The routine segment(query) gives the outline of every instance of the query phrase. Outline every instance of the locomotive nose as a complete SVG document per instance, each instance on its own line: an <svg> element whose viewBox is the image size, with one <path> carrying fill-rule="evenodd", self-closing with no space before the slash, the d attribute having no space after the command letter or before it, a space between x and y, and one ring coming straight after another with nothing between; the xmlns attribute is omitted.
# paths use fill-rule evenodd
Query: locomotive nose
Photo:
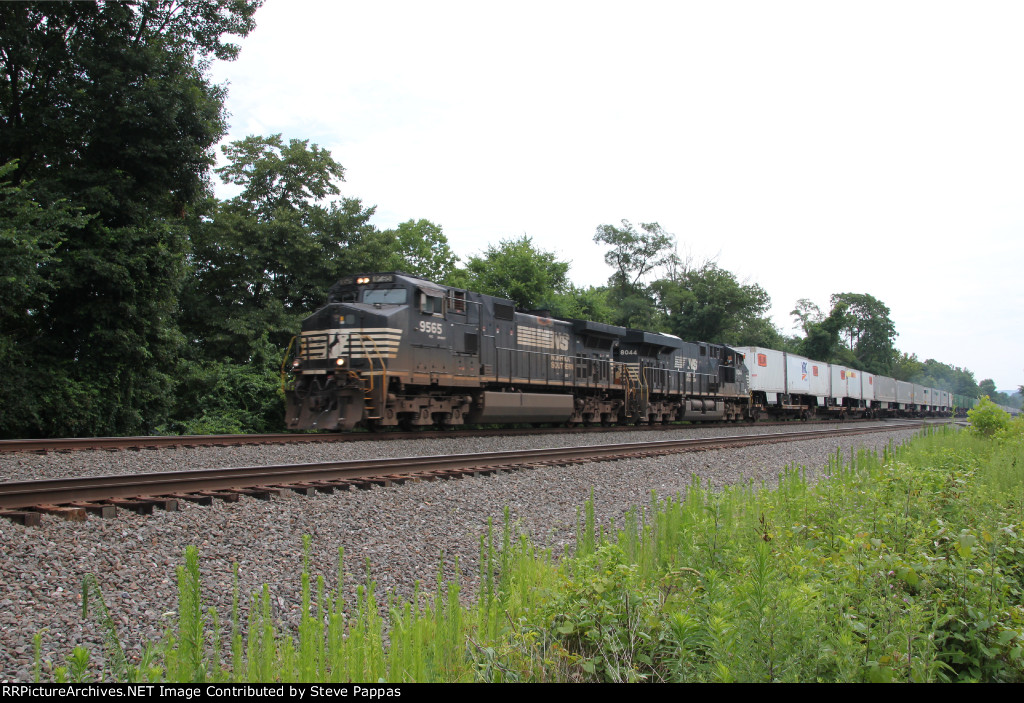
<svg viewBox="0 0 1024 703"><path fill-rule="evenodd" d="M368 310L363 306L333 304L304 320L297 366L304 373L330 373L354 369L377 368L396 356L401 338L401 329L396 318L403 313L397 310Z"/></svg>

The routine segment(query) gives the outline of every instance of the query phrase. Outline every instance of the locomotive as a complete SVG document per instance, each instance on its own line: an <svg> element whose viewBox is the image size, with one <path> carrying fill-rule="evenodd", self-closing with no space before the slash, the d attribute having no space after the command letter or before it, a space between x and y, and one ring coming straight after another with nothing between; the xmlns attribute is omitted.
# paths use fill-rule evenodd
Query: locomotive
<svg viewBox="0 0 1024 703"><path fill-rule="evenodd" d="M733 348L725 345L685 341L675 336L578 319L555 319L544 313L519 312L510 300L438 284L407 274L391 271L341 278L330 290L327 304L304 320L294 361L292 387L286 390L286 423L289 429L350 430L354 428L448 426L485 423L636 424L681 421L734 421L769 416L777 418L822 418L965 415L976 399L762 347Z"/></svg>
<svg viewBox="0 0 1024 703"><path fill-rule="evenodd" d="M286 392L286 423L289 429L348 430L367 427L526 423L633 424L679 421L736 421L749 415L750 391L743 353L725 345L683 341L676 336L575 319L555 319L546 314L517 311L512 301L430 282L398 271L345 277L330 288L327 305L303 320L297 352L292 363L293 385Z"/></svg>

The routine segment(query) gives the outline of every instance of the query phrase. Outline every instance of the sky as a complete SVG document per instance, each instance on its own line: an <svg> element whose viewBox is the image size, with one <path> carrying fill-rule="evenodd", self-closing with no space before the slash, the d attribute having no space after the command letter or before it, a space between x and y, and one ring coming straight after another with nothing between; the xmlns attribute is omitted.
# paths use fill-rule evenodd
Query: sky
<svg viewBox="0 0 1024 703"><path fill-rule="evenodd" d="M572 263L568 276L577 286L602 285L611 273L593 236L601 224L656 222L677 238L679 254L698 263L709 259L772 296L772 319L786 335L795 331L791 310L804 297L828 311L833 293L870 293L890 307L898 350L965 368L1007 390L1024 384L1024 46L1024 2L692 2L688 0L488 3L443 1L266 0L236 62L213 64L211 78L228 86L229 142L253 134L305 139L331 151L346 171L341 194L377 208L372 223L382 230L421 217L438 224L462 260L506 239L529 235L536 246Z"/></svg>

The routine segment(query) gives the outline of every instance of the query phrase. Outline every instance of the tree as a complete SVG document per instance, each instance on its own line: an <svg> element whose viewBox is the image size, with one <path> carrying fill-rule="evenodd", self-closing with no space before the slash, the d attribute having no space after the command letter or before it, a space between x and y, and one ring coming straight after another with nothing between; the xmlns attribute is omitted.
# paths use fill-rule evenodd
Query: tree
<svg viewBox="0 0 1024 703"><path fill-rule="evenodd" d="M896 358L891 373L893 378L932 387L946 389L956 394L972 397L979 397L979 389L972 372L967 369L956 367L931 359L922 362L913 354L900 353Z"/></svg>
<svg viewBox="0 0 1024 703"><path fill-rule="evenodd" d="M808 299L803 298L798 300L794 309L790 314L798 321L800 329L806 334L811 324L823 322L824 316L819 306Z"/></svg>
<svg viewBox="0 0 1024 703"><path fill-rule="evenodd" d="M669 331L683 339L722 343L739 344L742 329L752 336L761 336L767 332L764 316L770 306L770 298L762 288L755 284L741 284L731 272L722 269L712 262L705 262L701 267L682 272L673 279L658 279L651 286L667 321Z"/></svg>
<svg viewBox="0 0 1024 703"><path fill-rule="evenodd" d="M62 201L88 219L83 226L66 222L60 254L40 269L48 295L33 315L39 333L21 347L34 366L25 372L37 390L21 418L34 418L16 431L23 434L130 433L153 427L166 414L174 382L171 370L181 341L175 322L177 297L185 272L186 231L183 216L203 199L212 158L210 150L224 132L223 91L204 76L210 60L233 58L238 49L220 38L226 34L244 35L253 28L252 16L259 3L242 0L207 0L194 2L3 3L0 12L0 164L17 158L18 166L9 176L15 187L31 182L33 200L44 210ZM0 432L13 432L6 423Z"/></svg>
<svg viewBox="0 0 1024 703"><path fill-rule="evenodd" d="M969 430L976 434L990 437L1005 429L1010 424L1010 415L998 407L997 402L993 401L984 394L975 408L969 409L967 413L970 424Z"/></svg>
<svg viewBox="0 0 1024 703"><path fill-rule="evenodd" d="M39 341L47 336L43 316L55 287L48 273L59 262L60 250L66 239L87 224L88 219L63 202L42 205L33 194L34 183L27 180L16 186L7 180L17 166L13 161L0 167L0 379L0 405L4 410L0 424L0 436L24 436L35 433L55 415L41 407L39 402L40 394L55 393L54 380L37 371Z"/></svg>
<svg viewBox="0 0 1024 703"><path fill-rule="evenodd" d="M664 230L658 223L641 223L639 233L628 220L621 220L621 228L610 225L598 226L593 241L613 247L605 255L605 262L614 269L613 280L615 285L634 287L639 285L644 277L660 266L670 263L674 258L675 237Z"/></svg>
<svg viewBox="0 0 1024 703"><path fill-rule="evenodd" d="M242 186L241 194L225 202L209 201L207 214L192 221L191 275L184 292L182 327L200 358L247 363L262 336L283 350L298 329L301 319L322 305L329 288L340 276L358 271L366 260L365 240L376 234L369 221L374 209L364 208L359 200L350 198L328 204L323 202L328 195L337 195L344 170L326 151L308 141L291 139L286 145L278 134L267 137L251 136L222 148L230 162L216 171L224 181Z"/></svg>
<svg viewBox="0 0 1024 703"><path fill-rule="evenodd" d="M869 294L839 293L830 297L833 308L841 304L846 306L846 316L842 329L847 348L854 352L857 361L861 369L875 374L890 375L896 356L894 341L897 335L894 324L890 318L889 307Z"/></svg>
<svg viewBox="0 0 1024 703"><path fill-rule="evenodd" d="M790 340L786 337L782 333L766 315L762 314L761 316L742 319L735 332L733 345L738 346L759 346L782 351L793 351Z"/></svg>
<svg viewBox="0 0 1024 703"><path fill-rule="evenodd" d="M846 323L847 310L845 304L841 303L834 306L829 316L819 322L808 322L806 336L800 345L798 353L808 358L824 362L851 365L849 356L842 354L841 333Z"/></svg>
<svg viewBox="0 0 1024 703"><path fill-rule="evenodd" d="M77 212L64 201L43 205L33 195L34 183L26 181L16 186L8 180L18 164L13 161L0 166L0 329L6 335L17 335L24 339L39 333L35 321L48 302L54 284L46 275L49 268L59 261L59 249L74 230L81 229L90 219Z"/></svg>
<svg viewBox="0 0 1024 703"><path fill-rule="evenodd" d="M391 257L391 251L377 252L370 241L378 232L368 223L374 208L364 208L358 199L346 198L327 203L327 197L339 195L344 169L329 152L306 140L285 140L278 134L267 137L251 136L222 147L229 163L216 171L225 182L241 186L241 193L226 201L207 200L203 210L190 219L190 271L182 295L181 328L190 343L176 366L180 390L166 430L189 432L261 432L282 429L284 410L278 391L281 358L303 320L325 302L328 288L342 275L379 266L369 256Z"/></svg>
<svg viewBox="0 0 1024 703"><path fill-rule="evenodd" d="M979 392L981 396L988 396L996 405L1009 406L1011 403L1010 395L997 391L995 382L991 379L984 379L978 384L979 388Z"/></svg>
<svg viewBox="0 0 1024 703"><path fill-rule="evenodd" d="M429 280L444 281L454 272L458 259L451 250L441 226L424 219L402 222L394 230L385 230L382 235L392 239L393 264L387 266L387 270L400 270Z"/></svg>
<svg viewBox="0 0 1024 703"><path fill-rule="evenodd" d="M221 148L229 163L215 171L224 183L242 186L242 191L234 200L244 204L251 215L264 222L273 219L281 212L305 212L329 196L341 194L337 182L344 180L344 168L331 156L330 152L307 140L291 139L286 145L279 133L268 137L250 136Z"/></svg>
<svg viewBox="0 0 1024 703"><path fill-rule="evenodd" d="M606 224L597 227L593 241L612 247L605 255L605 262L615 270L609 280L609 290L612 304L619 311L615 322L621 325L640 328L653 329L660 327L654 294L643 281L659 267L673 264L678 261L675 252L675 237L667 232L657 223L641 223L638 232L628 220L621 220L621 228Z"/></svg>
<svg viewBox="0 0 1024 703"><path fill-rule="evenodd" d="M925 369L925 364L920 361L915 354L907 354L905 352L897 356L892 367L891 376L897 380L912 382L916 379L923 377Z"/></svg>
<svg viewBox="0 0 1024 703"><path fill-rule="evenodd" d="M569 283L564 292L556 292L550 305L550 309L553 316L562 319L580 319L610 324L614 324L616 313L609 300L609 292L607 288L590 286L586 288L580 288Z"/></svg>
<svg viewBox="0 0 1024 703"><path fill-rule="evenodd" d="M447 279L450 284L478 292L512 300L521 309L550 309L557 296L568 291L568 262L558 261L554 253L537 249L529 236L523 235L516 239L504 239L496 246L490 245L482 256L470 256L464 269L457 270Z"/></svg>

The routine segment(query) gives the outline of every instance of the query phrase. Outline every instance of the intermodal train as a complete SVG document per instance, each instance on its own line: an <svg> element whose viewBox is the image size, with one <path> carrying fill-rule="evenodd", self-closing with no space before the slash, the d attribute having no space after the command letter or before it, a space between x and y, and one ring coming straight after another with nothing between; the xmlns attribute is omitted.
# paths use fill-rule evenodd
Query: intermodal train
<svg viewBox="0 0 1024 703"><path fill-rule="evenodd" d="M948 415L967 402L949 393L768 349L685 341L675 336L577 319L554 319L546 314L517 311L512 301L430 282L407 274L390 272L344 277L331 287L327 304L304 320L291 367L291 384L286 390L286 425L291 429L350 430L354 428L445 426L518 423L609 424L667 423L673 421L737 421L767 415L802 418L835 416Z"/></svg>

